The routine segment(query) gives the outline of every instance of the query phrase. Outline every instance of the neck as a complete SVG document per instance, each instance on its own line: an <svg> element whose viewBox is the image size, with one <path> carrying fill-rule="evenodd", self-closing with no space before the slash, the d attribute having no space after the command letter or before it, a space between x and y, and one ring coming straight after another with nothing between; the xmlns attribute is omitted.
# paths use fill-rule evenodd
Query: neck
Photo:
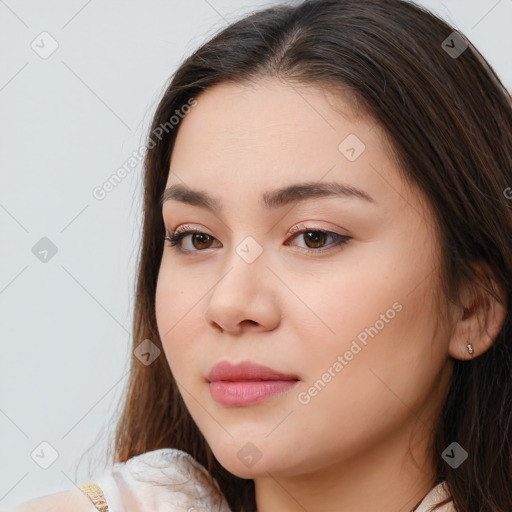
<svg viewBox="0 0 512 512"><path fill-rule="evenodd" d="M419 505L423 499L433 487L436 477L434 460L430 460L427 443L423 443L414 450L414 458L404 445L403 434L377 446L370 447L364 452L326 467L312 468L312 462L308 462L310 471L284 475L268 473L267 477L255 478L255 493L258 512L273 512L277 509L281 512L347 512L409 512Z"/></svg>

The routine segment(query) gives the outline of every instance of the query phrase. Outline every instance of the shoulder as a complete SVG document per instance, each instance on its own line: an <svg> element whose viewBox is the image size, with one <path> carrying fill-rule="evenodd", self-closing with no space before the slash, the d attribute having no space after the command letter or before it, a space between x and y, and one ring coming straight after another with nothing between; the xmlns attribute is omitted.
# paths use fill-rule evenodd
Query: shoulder
<svg viewBox="0 0 512 512"><path fill-rule="evenodd" d="M216 487L216 482L202 465L197 462L191 455L181 450L170 448L165 448L143 453L133 457L122 463L117 463L107 473L128 475L131 478L140 482L145 482L153 484L170 485L178 481L183 482L185 477L208 488L212 486Z"/></svg>
<svg viewBox="0 0 512 512"><path fill-rule="evenodd" d="M227 502L220 489L217 482L202 465L189 454L178 449L166 448L140 454L131 458L125 462L118 462L106 470L93 481L99 488L110 512L151 512L157 510L161 512L174 512L178 510L210 510L218 512L231 512ZM98 511L85 491L77 489L44 496L21 504L6 512L92 512ZM88 485L84 483L81 488Z"/></svg>
<svg viewBox="0 0 512 512"><path fill-rule="evenodd" d="M191 510L195 508L203 510L214 510L220 512L231 512L225 499L216 481L201 464L196 461L191 455L181 450L170 448L166 448L143 453L133 457L125 462L117 463L103 474L96 482L102 490L108 505L109 502L114 511L124 509L128 512L132 510L142 511L159 510L172 512L176 510ZM162 502L170 506L160 510Z"/></svg>
<svg viewBox="0 0 512 512"><path fill-rule="evenodd" d="M72 510L76 512L97 512L97 510L87 497L80 490L69 490L38 497L29 501L25 501L14 508L9 509L5 512L68 512Z"/></svg>
<svg viewBox="0 0 512 512"><path fill-rule="evenodd" d="M443 481L434 486L421 503L416 512L431 512L433 506L439 503L450 496L449 488L448 487L446 481ZM439 508L438 508L436 512L455 512L453 502L449 502Z"/></svg>

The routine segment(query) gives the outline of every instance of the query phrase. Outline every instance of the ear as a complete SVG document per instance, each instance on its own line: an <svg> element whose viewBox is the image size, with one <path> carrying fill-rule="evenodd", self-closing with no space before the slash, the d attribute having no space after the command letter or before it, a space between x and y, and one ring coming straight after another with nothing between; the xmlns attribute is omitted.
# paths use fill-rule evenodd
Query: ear
<svg viewBox="0 0 512 512"><path fill-rule="evenodd" d="M494 277L486 263L478 261L470 265L476 270L478 277L478 282L465 285L460 297L462 306L455 309L456 319L449 345L449 354L456 359L465 360L477 357L485 352L492 346L504 323L506 316L506 294L502 286L498 286ZM484 278L484 269L489 274L493 290L500 299L498 302L489 291ZM472 345L473 353L469 354L468 343Z"/></svg>

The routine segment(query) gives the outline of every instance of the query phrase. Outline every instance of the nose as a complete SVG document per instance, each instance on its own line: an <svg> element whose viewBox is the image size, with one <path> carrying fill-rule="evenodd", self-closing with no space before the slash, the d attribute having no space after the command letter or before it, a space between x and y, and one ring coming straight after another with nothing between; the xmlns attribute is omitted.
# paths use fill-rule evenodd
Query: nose
<svg viewBox="0 0 512 512"><path fill-rule="evenodd" d="M263 254L250 264L237 254L235 252L228 268L214 286L209 299L206 303L205 320L210 327L218 331L238 335L248 330L254 332L272 330L280 323L281 313L278 301L277 288L281 283L268 268Z"/></svg>

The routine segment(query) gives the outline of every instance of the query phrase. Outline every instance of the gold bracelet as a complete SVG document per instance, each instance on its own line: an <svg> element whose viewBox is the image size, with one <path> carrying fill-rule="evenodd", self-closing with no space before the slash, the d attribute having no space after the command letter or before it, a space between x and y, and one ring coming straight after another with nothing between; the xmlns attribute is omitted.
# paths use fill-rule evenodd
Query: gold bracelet
<svg viewBox="0 0 512 512"><path fill-rule="evenodd" d="M96 508L101 512L109 512L108 506L104 495L100 487L95 483L90 483L88 484L83 484L79 486L79 489L83 491L90 499Z"/></svg>

